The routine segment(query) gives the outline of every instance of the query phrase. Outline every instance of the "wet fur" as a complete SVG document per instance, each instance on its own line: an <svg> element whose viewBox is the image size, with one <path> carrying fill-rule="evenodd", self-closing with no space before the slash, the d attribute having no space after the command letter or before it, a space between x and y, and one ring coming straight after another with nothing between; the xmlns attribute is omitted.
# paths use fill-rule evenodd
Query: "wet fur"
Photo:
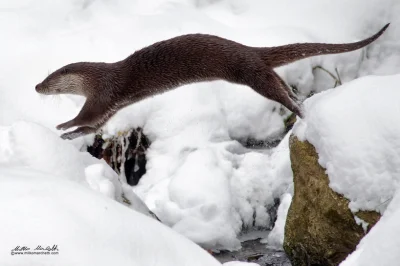
<svg viewBox="0 0 400 266"><path fill-rule="evenodd" d="M41 83L35 87L38 92L44 94L78 94L88 98L79 114L73 119L57 126L57 129L65 130L78 125L76 130L62 134L63 139L72 139L87 134L96 132L100 128L118 111L122 108L143 99L189 83L219 79L238 84L247 85L266 98L279 102L298 116L302 117L302 112L294 94L281 78L275 73L274 68L305 58L317 55L341 53L347 52L362 48L375 40L385 31L389 23L376 34L359 42L344 44L303 43L292 44L274 47L249 47L236 42L215 36L200 34L192 34L180 36L153 44L138 51L121 61L113 63L95 63L83 62L67 65L52 73Z"/></svg>

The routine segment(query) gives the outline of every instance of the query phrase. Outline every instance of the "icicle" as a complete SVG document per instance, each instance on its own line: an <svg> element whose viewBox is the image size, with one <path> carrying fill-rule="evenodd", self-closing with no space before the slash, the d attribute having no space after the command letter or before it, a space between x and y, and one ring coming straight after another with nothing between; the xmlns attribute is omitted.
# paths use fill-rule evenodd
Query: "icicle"
<svg viewBox="0 0 400 266"><path fill-rule="evenodd" d="M127 180L125 172L125 165L126 157L125 157L127 149L128 149L130 144L129 141L129 137L131 136L132 132L132 130L129 130L126 134L122 135L119 137L119 141L121 146L120 163L120 171L119 176L122 183L126 184L127 182Z"/></svg>
<svg viewBox="0 0 400 266"><path fill-rule="evenodd" d="M112 146L112 156L111 163L115 165L113 166L114 170L117 172L118 176L120 173L118 168L117 153L117 146L115 142L117 141L112 140L113 144L111 144Z"/></svg>
<svg viewBox="0 0 400 266"><path fill-rule="evenodd" d="M136 146L134 151L135 153L135 164L133 170L135 172L137 172L139 169L138 160L139 154L138 149L141 143L142 134L142 130L140 129L136 131L137 133L137 141Z"/></svg>

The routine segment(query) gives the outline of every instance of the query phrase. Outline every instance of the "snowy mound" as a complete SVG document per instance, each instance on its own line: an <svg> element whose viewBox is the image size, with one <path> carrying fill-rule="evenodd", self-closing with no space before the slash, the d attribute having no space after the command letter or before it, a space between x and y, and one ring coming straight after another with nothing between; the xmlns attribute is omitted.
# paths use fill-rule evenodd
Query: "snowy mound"
<svg viewBox="0 0 400 266"><path fill-rule="evenodd" d="M381 213L385 209L389 200L393 198L393 194L397 190L400 179L400 126L398 119L400 112L400 91L398 87L400 80L400 75L380 77L372 76L361 78L338 88L319 94L306 101L305 105L306 115L305 119L296 124L294 132L300 139L306 139L315 146L319 156L319 163L326 169L330 179L330 185L333 190L343 195L351 201L349 206L352 211L365 210L375 210Z"/></svg>
<svg viewBox="0 0 400 266"><path fill-rule="evenodd" d="M186 265L221 265L212 256L192 242L156 221L141 214L131 210L108 198L85 188L77 183L63 179L56 179L51 175L24 168L16 168L0 167L0 205L2 218L0 220L0 265L19 265L23 266L48 265L145 265L173 266ZM18 251L27 246L32 253L38 245L44 247L56 245L58 254L42 255L23 255L16 252L11 256L11 250L19 246Z"/></svg>

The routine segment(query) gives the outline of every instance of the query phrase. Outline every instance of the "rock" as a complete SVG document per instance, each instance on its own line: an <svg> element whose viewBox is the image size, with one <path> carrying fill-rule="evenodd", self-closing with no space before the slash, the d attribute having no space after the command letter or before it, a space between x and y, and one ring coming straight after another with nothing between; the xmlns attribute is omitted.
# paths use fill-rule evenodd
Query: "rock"
<svg viewBox="0 0 400 266"><path fill-rule="evenodd" d="M103 159L120 175L122 174L126 179L127 183L132 186L137 185L140 179L146 172L146 160L145 153L150 144L148 140L139 127L138 129L123 133L108 139L104 140L101 135L96 135L93 145L88 147L87 151L95 157L99 159Z"/></svg>
<svg viewBox="0 0 400 266"><path fill-rule="evenodd" d="M303 142L299 141L296 136L291 136L290 141L290 155L293 173L294 185L294 196L288 214L285 229L284 249L291 261L293 266L320 265L337 265L347 257L347 255L354 251L361 238L366 234L361 226L356 223L354 215L348 208L349 201L341 195L333 191L329 186L329 179L324 169L318 164L318 155L314 147L307 141ZM371 226L376 223L380 216L377 212L360 212L360 218L370 223Z"/></svg>

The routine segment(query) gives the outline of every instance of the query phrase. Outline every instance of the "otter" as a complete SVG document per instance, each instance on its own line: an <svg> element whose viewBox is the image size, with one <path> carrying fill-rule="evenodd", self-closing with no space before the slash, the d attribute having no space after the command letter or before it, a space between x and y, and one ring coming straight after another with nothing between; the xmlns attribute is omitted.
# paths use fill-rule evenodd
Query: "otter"
<svg viewBox="0 0 400 266"><path fill-rule="evenodd" d="M113 63L91 62L81 62L69 64L53 72L35 87L37 92L45 95L66 94L75 94L85 96L86 101L78 115L74 119L56 126L60 130L66 130L72 127L79 127L74 130L60 135L64 139L73 139L97 131L120 109L143 99L172 89L182 85L201 81L222 80L238 84L247 85L261 95L284 106L299 117L303 117L299 102L289 87L275 72L274 68L288 64L292 62L312 56L350 52L361 48L369 44L382 35L390 24L386 24L377 34L358 42L338 44L316 43L297 43L273 47L251 47L226 39L216 36L204 34L188 34L161 41L137 51L123 60Z"/></svg>

